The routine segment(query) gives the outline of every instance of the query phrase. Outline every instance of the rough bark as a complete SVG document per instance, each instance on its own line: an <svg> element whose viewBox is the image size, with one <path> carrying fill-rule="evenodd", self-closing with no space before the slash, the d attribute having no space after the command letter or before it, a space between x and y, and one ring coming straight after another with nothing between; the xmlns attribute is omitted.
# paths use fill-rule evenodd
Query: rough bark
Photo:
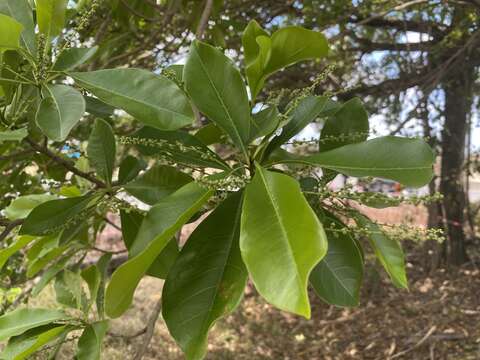
<svg viewBox="0 0 480 360"><path fill-rule="evenodd" d="M447 261L453 265L460 265L468 261L465 245L465 235L463 227L465 219L465 197L463 177L464 171L465 151L468 114L471 110L474 69L466 65L451 74L443 83L445 95L445 122L442 137L441 191L444 196L443 206L447 229L448 244Z"/></svg>

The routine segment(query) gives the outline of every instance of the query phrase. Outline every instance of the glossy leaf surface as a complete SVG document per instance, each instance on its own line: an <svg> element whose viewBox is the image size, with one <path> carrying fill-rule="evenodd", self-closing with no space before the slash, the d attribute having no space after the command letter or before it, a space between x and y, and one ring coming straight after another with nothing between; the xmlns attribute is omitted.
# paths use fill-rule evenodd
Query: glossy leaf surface
<svg viewBox="0 0 480 360"><path fill-rule="evenodd" d="M187 98L180 88L172 81L167 78L144 70L130 68L128 69L109 69L83 73L75 72L68 74L81 86L109 105L122 109L145 124L163 130L175 130L192 123L194 119L193 112Z"/></svg>
<svg viewBox="0 0 480 360"><path fill-rule="evenodd" d="M108 185L111 184L112 176L115 163L116 147L115 137L111 126L105 121L101 119L96 119L93 129L88 140L87 153L90 163L95 169L99 177L106 181Z"/></svg>
<svg viewBox="0 0 480 360"><path fill-rule="evenodd" d="M358 215L355 219L359 226L369 231L367 236L376 256L388 274L393 283L396 287L408 289L408 283L406 273L404 253L400 245L397 240L386 235L384 231L375 223L363 215Z"/></svg>
<svg viewBox="0 0 480 360"><path fill-rule="evenodd" d="M63 85L47 85L44 89L45 96L41 102L36 115L36 122L38 126L49 139L56 141L62 141L66 139L72 129L82 117L85 111L85 101L80 92L69 86Z"/></svg>
<svg viewBox="0 0 480 360"><path fill-rule="evenodd" d="M0 316L0 341L1 341L13 336L19 335L30 329L57 321L68 319L67 315L61 311L49 309L22 308L12 311Z"/></svg>
<svg viewBox="0 0 480 360"><path fill-rule="evenodd" d="M115 271L108 286L106 294L106 313L111 317L117 317L127 310L131 303L135 289L141 279L177 231L208 199L212 195L211 191L204 189L192 181L152 207L143 221L138 233L130 249L130 258Z"/></svg>
<svg viewBox="0 0 480 360"><path fill-rule="evenodd" d="M328 214L321 218L326 230L326 234L328 239L328 250L325 256L314 269L310 275L310 283L318 295L326 302L333 305L349 307L358 305L359 301L359 294L363 276L363 261L361 251L349 231L343 233L342 231L347 229L346 225L331 214Z"/></svg>
<svg viewBox="0 0 480 360"><path fill-rule="evenodd" d="M195 40L191 47L189 55L184 68L184 80L186 89L197 108L213 122L226 132L241 151L245 154L247 153L246 147L249 139L250 125L250 108L246 88L240 73L231 60L218 50L207 44Z"/></svg>
<svg viewBox="0 0 480 360"><path fill-rule="evenodd" d="M133 181L128 183L124 187L129 193L145 203L151 205L153 205L159 201L193 180L190 176L169 166L159 165L150 169Z"/></svg>
<svg viewBox="0 0 480 360"><path fill-rule="evenodd" d="M179 257L170 271L163 289L163 316L171 333L186 355L187 359L202 359L206 351L208 331L217 320L230 312L237 306L242 297L247 278L247 272L240 255L239 242L241 207L241 193L235 193L228 198L213 211L196 229L190 236Z"/></svg>
<svg viewBox="0 0 480 360"><path fill-rule="evenodd" d="M325 256L327 249L327 239L322 225L302 194L298 182L287 175L269 171L257 166L256 173L251 183L247 185L242 215L240 246L243 259L257 290L266 300L280 309L292 312L310 318L310 307L307 290L308 278L315 265Z"/></svg>

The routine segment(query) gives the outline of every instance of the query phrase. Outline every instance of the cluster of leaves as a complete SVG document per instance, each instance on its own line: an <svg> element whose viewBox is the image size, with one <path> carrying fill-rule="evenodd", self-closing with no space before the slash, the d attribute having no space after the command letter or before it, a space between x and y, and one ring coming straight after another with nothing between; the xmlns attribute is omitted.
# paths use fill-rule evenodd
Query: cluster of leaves
<svg viewBox="0 0 480 360"><path fill-rule="evenodd" d="M407 288L403 252L397 240L387 237L382 228L340 200L325 201L316 195L339 173L356 177L381 177L415 187L428 183L432 176L433 152L423 140L387 136L368 140L368 116L358 98L342 103L305 91L280 108L255 102L267 76L300 61L325 58L329 50L324 35L299 27L287 27L270 34L252 21L243 34L246 83L236 65L218 49L200 41L193 41L185 65L172 67L165 76L134 68L80 72L75 70L95 55L96 48L72 47L62 39L67 0L37 0L33 10L28 0L0 0L0 50L2 54L0 112L2 153L25 145L32 155L18 167L16 156L5 156L2 172L23 171L34 163L32 179L41 175L52 180L49 169L53 165L65 170L53 178L60 186L55 192L39 180L10 196L14 198L3 212L2 224L8 244L0 253L0 268L15 254L25 254L26 279L38 278L30 294L35 297L52 281L61 310L21 308L0 316L0 340L10 339L0 358L23 359L48 344L60 345L73 331L83 331L78 341L77 359L99 359L102 340L108 329L108 318L118 318L130 307L137 284L148 274L165 280L162 296L163 316L171 334L190 360L205 356L208 332L217 320L234 310L241 300L248 278L267 301L282 310L310 318L309 285L325 302L341 306L357 306L363 274L363 247L345 221L351 219L366 232L374 252L396 286ZM84 260L105 225L107 213L119 213L124 243L129 257L107 280L107 269L112 253L107 253L94 264L85 267ZM314 154L298 155L281 147L315 120L324 123L318 149ZM175 235L184 226L209 210L208 214L181 248ZM122 110L134 119L117 144L118 123L112 109ZM195 121L195 108L209 123L194 133L190 127ZM298 177L302 168L322 169L322 176ZM232 156L226 157L215 151L217 143L233 147ZM146 212L139 209L127 194L150 206ZM88 128L88 140L78 130L95 118L94 125ZM67 157L54 148L65 148ZM39 31L35 34L34 11Z"/></svg>

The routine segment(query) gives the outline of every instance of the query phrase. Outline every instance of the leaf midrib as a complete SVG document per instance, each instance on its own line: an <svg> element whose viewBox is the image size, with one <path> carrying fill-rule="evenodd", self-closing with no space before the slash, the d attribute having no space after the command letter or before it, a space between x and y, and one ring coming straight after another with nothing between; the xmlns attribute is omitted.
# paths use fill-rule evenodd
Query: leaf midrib
<svg viewBox="0 0 480 360"><path fill-rule="evenodd" d="M135 102L138 104L146 106L152 108L181 116L188 119L188 116L180 112L175 111L164 107L157 106L147 102L141 101L140 99L134 98L128 95L120 93L112 89L106 88L100 85L98 85L89 81L81 79L72 74L70 74L74 79L91 87L95 87L103 91L109 92L117 96L126 98L131 101ZM117 107L114 105L111 106Z"/></svg>
<svg viewBox="0 0 480 360"><path fill-rule="evenodd" d="M275 201L273 196L268 188L266 180L262 170L258 171L258 175L259 174L273 209L277 217L281 221L277 221L283 235L286 240L287 244L286 248L287 248L293 260L294 268L295 268L297 284L301 290L303 288L303 284L301 282L301 278L300 274L298 270L298 265L295 258L293 250L290 243L288 234L281 220L282 218L278 206Z"/></svg>
<svg viewBox="0 0 480 360"><path fill-rule="evenodd" d="M240 146L243 153L248 155L248 153L244 145L243 140L237 128L236 127L232 117L230 113L218 91L212 79L203 62L201 57L198 53L198 47L194 53L196 55L201 67L205 74L210 84L214 90L215 94L221 105L227 117L231 124L230 124L235 133L235 135L239 141Z"/></svg>

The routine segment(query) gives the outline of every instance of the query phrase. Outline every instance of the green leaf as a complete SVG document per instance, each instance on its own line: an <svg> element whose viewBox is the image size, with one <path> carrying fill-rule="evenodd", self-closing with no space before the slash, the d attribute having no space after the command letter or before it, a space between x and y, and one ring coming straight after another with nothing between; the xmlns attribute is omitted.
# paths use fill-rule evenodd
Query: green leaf
<svg viewBox="0 0 480 360"><path fill-rule="evenodd" d="M250 108L246 88L240 73L231 60L218 50L207 44L194 40L184 69L184 77L185 87L192 100L199 110L228 134L238 148L246 155L248 154L247 148L250 130Z"/></svg>
<svg viewBox="0 0 480 360"><path fill-rule="evenodd" d="M107 104L96 98L89 96L85 96L86 106L86 110L88 113L101 118L108 118L114 114L115 108Z"/></svg>
<svg viewBox="0 0 480 360"><path fill-rule="evenodd" d="M51 309L44 309L25 308L21 309L18 309L0 316L0 341L2 341L13 336L19 335L30 329L57 321L69 319L68 317L64 312Z"/></svg>
<svg viewBox="0 0 480 360"><path fill-rule="evenodd" d="M96 302L96 300L101 280L101 274L99 269L94 265L93 265L81 271L81 276L88 286L90 295L90 299L89 303L90 305Z"/></svg>
<svg viewBox="0 0 480 360"><path fill-rule="evenodd" d="M62 141L66 139L72 129L79 121L82 117L85 111L85 101L80 92L69 86L63 85L48 85L43 88L45 96L40 103L36 116L36 122L38 126L46 136L55 141Z"/></svg>
<svg viewBox="0 0 480 360"><path fill-rule="evenodd" d="M60 260L43 273L40 279L36 285L34 287L32 291L32 296L34 297L38 295L53 278L64 269L66 264L70 258L72 256L67 256Z"/></svg>
<svg viewBox="0 0 480 360"><path fill-rule="evenodd" d="M32 55L37 55L35 33L35 27L33 19L33 13L32 9L28 0L0 0L0 12L13 18L17 21L22 24L24 30L21 33L21 43L28 51Z"/></svg>
<svg viewBox="0 0 480 360"><path fill-rule="evenodd" d="M149 170L133 181L124 186L125 190L146 204L153 205L159 201L193 180L189 175L179 171L172 167L163 165L157 165Z"/></svg>
<svg viewBox="0 0 480 360"><path fill-rule="evenodd" d="M310 309L307 290L308 278L315 265L324 257L327 251L327 239L322 225L302 194L298 182L286 175L279 173L267 171L257 165L255 175L251 183L247 186L243 208L241 228L240 245L242 256L256 288L263 297L278 308L310 318Z"/></svg>
<svg viewBox="0 0 480 360"><path fill-rule="evenodd" d="M69 48L64 50L58 57L53 67L53 70L58 71L66 71L71 70L85 63L93 57L98 49L98 45L90 48Z"/></svg>
<svg viewBox="0 0 480 360"><path fill-rule="evenodd" d="M81 86L109 105L122 109L145 124L163 130L176 130L192 123L194 119L193 112L186 96L183 92L174 82L163 76L139 69L109 69L83 73L77 72L68 74Z"/></svg>
<svg viewBox="0 0 480 360"><path fill-rule="evenodd" d="M365 216L359 214L354 217L357 224L369 232L367 236L376 256L386 271L396 287L401 288L408 289L408 284L405 267L405 260L403 251L400 245L396 239L388 237L380 227Z"/></svg>
<svg viewBox="0 0 480 360"><path fill-rule="evenodd" d="M32 329L21 335L11 338L3 351L0 355L0 359L11 360L20 360L27 359L34 353L47 344L58 338L71 329L65 325L45 325Z"/></svg>
<svg viewBox="0 0 480 360"><path fill-rule="evenodd" d="M76 220L75 218L81 213L89 207L96 198L89 195L69 198L64 199L52 200L41 204L34 208L25 220L20 230L20 234L38 235L40 236L57 231L65 227L69 223Z"/></svg>
<svg viewBox="0 0 480 360"><path fill-rule="evenodd" d="M250 89L252 93L252 98L255 99L260 90L263 85L264 79L262 80L271 52L271 40L268 33L264 30L261 27L255 20L251 20L245 29L242 38L242 42L245 59L245 70Z"/></svg>
<svg viewBox="0 0 480 360"><path fill-rule="evenodd" d="M138 231L144 218L144 216L140 213L132 210L127 212L128 211L121 210L120 213L122 236L125 245L128 250L133 243L138 233Z"/></svg>
<svg viewBox="0 0 480 360"><path fill-rule="evenodd" d="M169 273L163 289L162 299L163 307L163 316L171 334L186 354L186 359L201 359L205 356L208 332L217 320L234 310L241 300L247 279L247 272L241 258L239 247L240 219L241 211L241 193L238 192L228 198L213 211L195 230L191 235L182 250L180 256Z"/></svg>
<svg viewBox="0 0 480 360"><path fill-rule="evenodd" d="M250 87L253 100L262 88L267 77L276 71L303 60L324 58L328 53L328 44L324 35L318 32L313 31L297 26L284 27L274 32L271 38L256 22L251 21L245 30L242 40L245 54L247 79Z"/></svg>
<svg viewBox="0 0 480 360"><path fill-rule="evenodd" d="M63 255L64 252L68 249L73 249L66 246L60 246L52 249L48 251L44 254L39 256L39 257L34 259L28 263L27 270L26 274L28 278L32 278L45 268L51 261L56 259Z"/></svg>
<svg viewBox="0 0 480 360"><path fill-rule="evenodd" d="M184 131L164 131L148 127L144 127L126 139L134 143L139 144L138 147L141 153L147 155L159 155L181 164L191 164L203 167L211 167L224 170L230 168L227 164L221 160L219 156L208 148L207 146L194 136Z"/></svg>
<svg viewBox="0 0 480 360"><path fill-rule="evenodd" d="M162 279L165 279L169 271L179 254L179 249L175 238L170 240L149 268L146 274L152 276ZM137 212L133 211L128 212L124 211L120 211L122 232L124 243L129 251L138 233L144 218L144 216Z"/></svg>
<svg viewBox="0 0 480 360"><path fill-rule="evenodd" d="M104 305L106 280L108 276L108 268L111 260L112 254L108 253L102 256L97 263L96 266L100 272L101 278L96 298L97 312L101 320L105 317Z"/></svg>
<svg viewBox="0 0 480 360"><path fill-rule="evenodd" d="M211 145L213 144L222 142L222 139L224 135L223 131L217 126L213 123L208 123L208 124L200 128L195 134L195 138L196 138L201 141L204 145Z"/></svg>
<svg viewBox="0 0 480 360"><path fill-rule="evenodd" d="M14 220L21 219L27 217L32 210L37 206L47 201L55 199L56 197L52 195L48 194L35 194L31 195L27 195L21 196L15 199L5 208L4 213L6 217L10 220Z"/></svg>
<svg viewBox="0 0 480 360"><path fill-rule="evenodd" d="M35 237L27 236L21 236L16 239L16 241L9 246L1 250L0 251L0 271L11 256L26 246L34 240L36 239Z"/></svg>
<svg viewBox="0 0 480 360"><path fill-rule="evenodd" d="M368 115L361 101L357 98L354 98L344 103L332 116L327 119L321 132L320 143L320 152L324 152L330 150L349 144L365 141L368 137L369 127Z"/></svg>
<svg viewBox="0 0 480 360"><path fill-rule="evenodd" d="M435 157L433 151L423 139L385 136L359 143L346 145L323 153L302 157L290 154L287 159L278 161L278 163L302 163L334 170L349 176L360 177L378 177L397 181L406 186L415 187L420 187L430 182L433 176L433 165Z"/></svg>
<svg viewBox="0 0 480 360"><path fill-rule="evenodd" d="M65 269L65 270L59 273L56 277L54 286L56 295L56 301L60 304L76 309L80 309L82 302L82 279L79 273Z"/></svg>
<svg viewBox="0 0 480 360"><path fill-rule="evenodd" d="M328 43L326 38L323 34L297 26L291 26L282 28L274 32L271 38L271 54L265 72L270 74L283 68L303 60L324 58L328 55Z"/></svg>
<svg viewBox="0 0 480 360"><path fill-rule="evenodd" d="M178 257L180 252L176 239L172 238L157 257L147 271L147 275L159 278L160 279L166 279L167 275Z"/></svg>
<svg viewBox="0 0 480 360"><path fill-rule="evenodd" d="M135 289L141 279L174 235L181 227L212 195L212 191L204 189L192 181L152 207L143 221L135 240L130 249L130 258L115 271L106 292L106 313L113 318L119 317L126 311L131 303Z"/></svg>
<svg viewBox="0 0 480 360"><path fill-rule="evenodd" d="M325 227L328 240L328 250L326 255L314 269L310 275L310 283L313 287L316 293L326 302L333 305L349 307L358 305L359 301L359 294L363 276L363 261L362 254L357 244L349 231L344 233L343 230L348 230L347 226L338 219L329 213L321 219Z"/></svg>
<svg viewBox="0 0 480 360"><path fill-rule="evenodd" d="M293 111L292 115L289 117L289 121L283 128L281 133L272 139L265 152L265 156L269 155L276 149L286 142L306 127L310 123L316 119L329 113L332 108L332 101L326 97L312 96L308 96L300 101Z"/></svg>
<svg viewBox="0 0 480 360"><path fill-rule="evenodd" d="M135 179L142 169L143 170L147 164L142 160L128 154L122 161L119 167L118 180L119 184L124 184L129 182Z"/></svg>
<svg viewBox="0 0 480 360"><path fill-rule="evenodd" d="M65 21L65 17L68 0L36 0L36 16L39 29L40 33L44 34L48 39L50 39L60 35L64 27Z"/></svg>
<svg viewBox="0 0 480 360"><path fill-rule="evenodd" d="M115 138L111 126L105 121L101 119L96 119L95 124L88 141L87 152L90 163L95 169L99 177L106 181L109 186L111 183L115 160L116 148Z"/></svg>
<svg viewBox="0 0 480 360"><path fill-rule="evenodd" d="M107 320L91 324L85 328L78 342L78 348L76 356L76 359L81 360L100 360L101 352L101 346L109 326L109 324Z"/></svg>
<svg viewBox="0 0 480 360"><path fill-rule="evenodd" d="M19 48L20 44L20 37L23 30L23 25L11 17L0 13L0 53L4 50L15 49Z"/></svg>
<svg viewBox="0 0 480 360"><path fill-rule="evenodd" d="M254 140L254 139L272 134L277 128L279 126L280 118L278 110L275 106L271 106L267 108L260 111L252 116L252 125L250 129L250 140Z"/></svg>
<svg viewBox="0 0 480 360"><path fill-rule="evenodd" d="M0 143L4 142L5 141L20 141L27 136L28 136L28 129L26 128L22 128L15 130L11 130L0 132Z"/></svg>

